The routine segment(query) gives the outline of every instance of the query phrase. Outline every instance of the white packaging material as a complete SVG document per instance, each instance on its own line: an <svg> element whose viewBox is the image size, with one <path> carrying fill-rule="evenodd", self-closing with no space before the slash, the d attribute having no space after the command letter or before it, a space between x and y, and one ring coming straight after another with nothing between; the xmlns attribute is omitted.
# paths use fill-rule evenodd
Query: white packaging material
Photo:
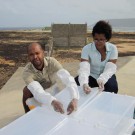
<svg viewBox="0 0 135 135"><path fill-rule="evenodd" d="M89 134L96 135L128 135L132 133L134 129L133 125L134 127L135 122L133 119L133 113L135 105L135 97L126 96L117 94L115 94L104 92L99 93L98 88L93 88L91 93L87 95L83 91L83 90L79 88L80 95L80 99L78 105L78 111L77 111L71 115L61 114L52 110L50 110L46 107L38 107L13 122L0 130L0 135L55 135L67 135L71 134L84 135L91 135ZM70 95L67 89L66 89L55 96L64 104L64 108L66 111L67 106L69 103L71 99Z"/></svg>
<svg viewBox="0 0 135 135"><path fill-rule="evenodd" d="M6 126L0 130L0 135L45 135L55 127L57 126L65 120L66 120L64 116L59 114L60 113L53 112L55 111L50 111L45 108L40 107L36 107L36 108L26 114L13 122L10 124Z"/></svg>
<svg viewBox="0 0 135 135"><path fill-rule="evenodd" d="M119 135L135 135L135 134L134 130L135 132L135 119L131 119L130 122L129 126L128 127L127 129L126 127L124 128L123 126L123 131L121 127L119 127L121 130ZM131 133L133 133L134 131L134 134Z"/></svg>
<svg viewBox="0 0 135 135"><path fill-rule="evenodd" d="M118 128L122 126L127 126L129 125L131 120L133 117L134 108L135 104L135 99L131 97L120 95L113 94L108 92L103 92L97 96L89 103L83 108L82 108L80 112L75 115L74 117L85 123L93 123L93 125L97 126L104 129L107 129L115 133L117 133L122 129Z"/></svg>
<svg viewBox="0 0 135 135"><path fill-rule="evenodd" d="M28 106L30 110L31 110L38 106L41 106L41 102L40 104L37 100L34 99L36 98L28 98L26 101L26 103Z"/></svg>
<svg viewBox="0 0 135 135"><path fill-rule="evenodd" d="M77 135L113 135L107 130L102 130L102 129L95 126L90 125L86 123L81 122L74 119L69 119L71 120L68 120L63 124L58 127L47 134L48 135L74 135L72 134Z"/></svg>
<svg viewBox="0 0 135 135"><path fill-rule="evenodd" d="M79 98L77 113L82 109L80 108L82 108L95 97L96 97L99 92L98 88L96 87L97 88L92 88L91 93L89 94L85 94L82 88L83 87L78 87L80 96L80 100ZM68 88L65 88L64 90L59 93L55 96L59 101L63 103L64 110L66 111L67 108L69 103L70 103L71 99L71 98ZM74 116L72 114L69 116Z"/></svg>

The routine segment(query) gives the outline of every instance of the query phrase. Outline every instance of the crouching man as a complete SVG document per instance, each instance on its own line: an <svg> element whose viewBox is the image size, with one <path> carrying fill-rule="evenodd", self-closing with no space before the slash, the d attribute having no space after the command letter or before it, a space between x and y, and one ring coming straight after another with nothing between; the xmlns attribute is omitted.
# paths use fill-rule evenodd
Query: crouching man
<svg viewBox="0 0 135 135"><path fill-rule="evenodd" d="M54 58L52 57L45 57L44 51L40 44L38 43L33 43L29 45L27 49L28 57L30 62L25 66L23 73L23 78L26 84L26 86L23 90L23 103L24 109L26 113L30 110L27 104L26 103L27 99L34 97L35 100L42 104L48 105L52 105L55 111L62 113L64 113L64 111L62 103L58 101L55 97L45 90L57 84L57 80L60 79L65 86L69 88L67 89L70 91L72 98L67 108L67 113L70 114L77 109L77 105L79 97L78 89L73 77L70 74L67 70L63 69L62 65Z"/></svg>

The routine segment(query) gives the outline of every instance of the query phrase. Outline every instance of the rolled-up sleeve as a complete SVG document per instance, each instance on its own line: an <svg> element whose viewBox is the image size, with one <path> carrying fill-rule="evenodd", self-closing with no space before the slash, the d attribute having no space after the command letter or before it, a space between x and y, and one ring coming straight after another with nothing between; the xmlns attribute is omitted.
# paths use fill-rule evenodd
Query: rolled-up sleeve
<svg viewBox="0 0 135 135"><path fill-rule="evenodd" d="M83 48L81 54L81 58L84 59L89 60L88 50L89 50L87 45L84 47Z"/></svg>
<svg viewBox="0 0 135 135"><path fill-rule="evenodd" d="M27 70L27 65L24 69L23 73L22 74L23 79L26 85L30 84L31 82L35 80L35 75L32 73L33 72L28 69Z"/></svg>
<svg viewBox="0 0 135 135"><path fill-rule="evenodd" d="M114 45L113 45L111 50L110 59L110 60L113 59L118 59L118 51L116 46Z"/></svg>

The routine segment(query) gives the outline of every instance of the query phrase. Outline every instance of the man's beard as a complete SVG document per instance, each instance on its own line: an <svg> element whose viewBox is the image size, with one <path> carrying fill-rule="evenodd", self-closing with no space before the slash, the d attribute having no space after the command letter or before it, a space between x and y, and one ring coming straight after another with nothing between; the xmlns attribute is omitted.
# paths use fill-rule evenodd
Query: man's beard
<svg viewBox="0 0 135 135"><path fill-rule="evenodd" d="M33 60L32 64L33 64L35 68L40 69L38 68L42 68L43 64L43 63L44 62L40 61Z"/></svg>

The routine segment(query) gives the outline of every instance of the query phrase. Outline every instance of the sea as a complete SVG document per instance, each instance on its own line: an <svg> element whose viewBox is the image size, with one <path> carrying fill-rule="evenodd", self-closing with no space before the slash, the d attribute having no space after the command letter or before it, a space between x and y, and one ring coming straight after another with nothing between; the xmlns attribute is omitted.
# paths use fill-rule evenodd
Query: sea
<svg viewBox="0 0 135 135"><path fill-rule="evenodd" d="M45 27L0 27L0 31L6 31L11 30L9 31L16 30L30 30L41 29Z"/></svg>
<svg viewBox="0 0 135 135"><path fill-rule="evenodd" d="M12 30L10 31L15 30L30 30L41 29L41 30L45 27L0 27L0 31L5 31ZM116 32L135 32L135 27L112 27L113 31ZM90 30L91 31L90 27L89 29L88 27L88 32Z"/></svg>
<svg viewBox="0 0 135 135"><path fill-rule="evenodd" d="M113 31L118 32L135 32L135 27L112 27Z"/></svg>
<svg viewBox="0 0 135 135"><path fill-rule="evenodd" d="M113 27L112 25L112 30L115 32L135 32L135 27L119 27L121 26L117 27ZM88 29L88 31L92 31L93 26L89 26Z"/></svg>

